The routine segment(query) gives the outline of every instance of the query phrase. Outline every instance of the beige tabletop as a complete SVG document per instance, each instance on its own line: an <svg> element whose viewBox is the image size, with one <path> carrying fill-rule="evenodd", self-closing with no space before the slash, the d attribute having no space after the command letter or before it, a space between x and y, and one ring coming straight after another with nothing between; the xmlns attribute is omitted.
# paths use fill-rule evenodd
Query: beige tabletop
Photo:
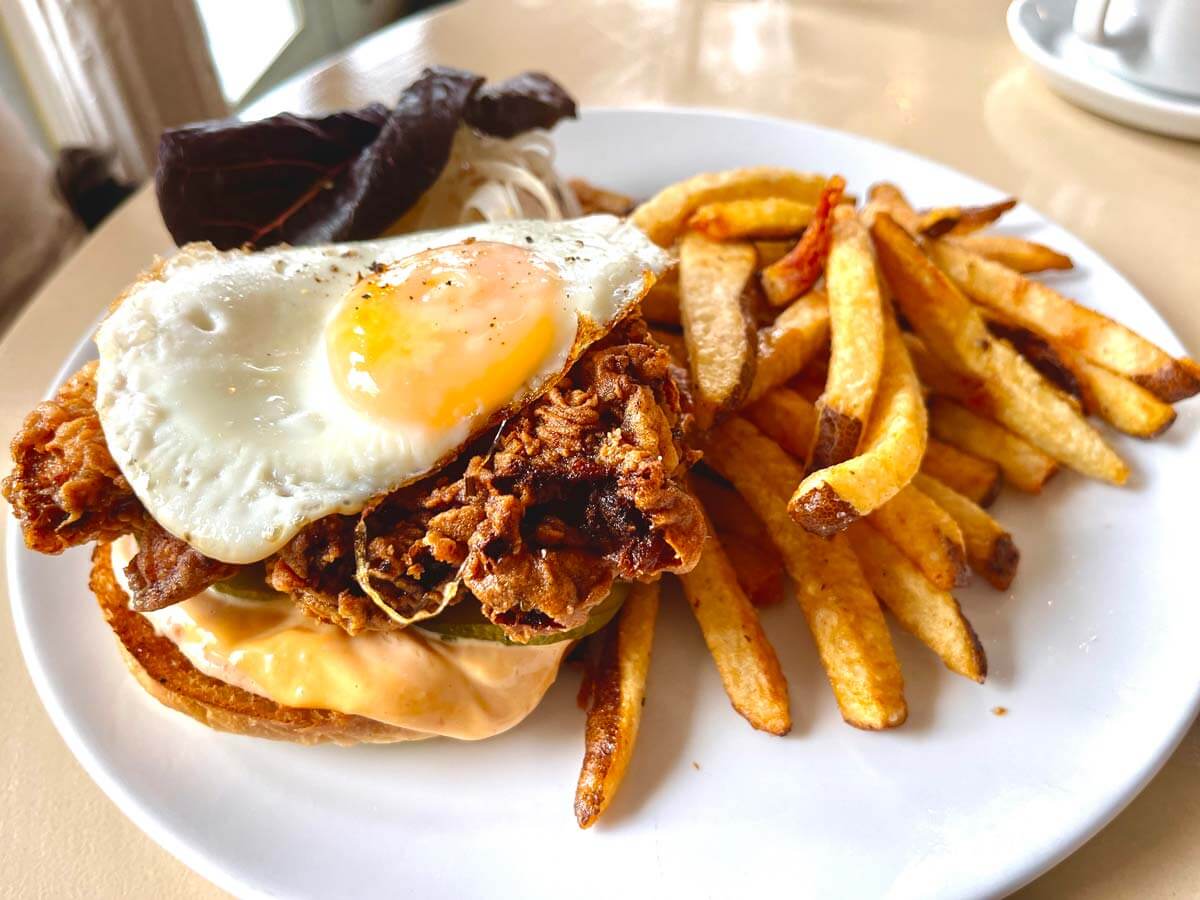
<svg viewBox="0 0 1200 900"><path fill-rule="evenodd" d="M513 3L472 0L388 29L261 102L256 111L311 111L391 98L427 64L445 62L499 78L530 67L551 72L585 105L675 104L732 107L817 122L898 145L970 173L1024 199L1089 242L1149 296L1194 354L1200 350L1200 319L1196 298L1200 146L1132 131L1078 110L1047 91L1011 47L1004 28L1004 0L905 2L898 0L827 0L813 3L535 0ZM221 894L139 832L84 774L52 727L24 670L8 616L0 617L0 893L6 896L195 898ZM1020 893L1022 897L1200 897L1200 732L1195 727L1159 776L1110 826L1069 859ZM112 218L46 286L0 343L0 434L10 434L102 308L147 262L150 249L169 247L152 196L144 191Z"/></svg>

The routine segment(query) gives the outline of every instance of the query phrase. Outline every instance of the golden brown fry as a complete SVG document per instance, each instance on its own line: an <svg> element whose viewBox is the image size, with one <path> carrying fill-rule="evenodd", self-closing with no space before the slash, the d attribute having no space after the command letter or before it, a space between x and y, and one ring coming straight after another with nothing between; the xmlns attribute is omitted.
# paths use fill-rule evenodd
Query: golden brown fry
<svg viewBox="0 0 1200 900"><path fill-rule="evenodd" d="M643 317L652 324L674 326L679 326L680 320L679 283L676 270L672 270L664 277L656 281L642 299L640 306Z"/></svg>
<svg viewBox="0 0 1200 900"><path fill-rule="evenodd" d="M885 212L876 217L872 229L879 261L900 308L929 351L947 367L979 379L990 408L983 411L1056 459L1084 474L1121 485L1128 478L1129 468L1073 407L1006 342L992 337L978 311L898 224Z"/></svg>
<svg viewBox="0 0 1200 900"><path fill-rule="evenodd" d="M884 182L872 186L868 193L868 203L863 212L863 219L869 228L873 226L876 217L882 213L886 213L897 223L912 235L919 235L919 216L898 187L890 183Z"/></svg>
<svg viewBox="0 0 1200 900"><path fill-rule="evenodd" d="M688 219L700 207L711 203L744 199L779 197L802 202L815 203L827 181L824 175L798 172L790 169L764 166L700 174L669 186L638 207L632 215L632 221L653 241L663 247L672 245L683 230Z"/></svg>
<svg viewBox="0 0 1200 900"><path fill-rule="evenodd" d="M693 469L690 486L700 500L713 523L718 537L737 575L739 583L756 607L767 606L783 600L783 561L761 521L738 493L702 470Z"/></svg>
<svg viewBox="0 0 1200 900"><path fill-rule="evenodd" d="M832 176L817 200L812 222L795 246L787 254L761 271L760 280L768 302L773 306L783 306L812 289L821 274L829 248L833 211L839 204L846 182L839 176Z"/></svg>
<svg viewBox="0 0 1200 900"><path fill-rule="evenodd" d="M903 680L885 621L844 535L826 541L803 530L790 519L786 507L787 492L802 474L801 465L746 420L734 416L713 431L705 457L725 478L729 479L763 521L785 561L845 722L869 730L900 726L908 715L903 693Z"/></svg>
<svg viewBox="0 0 1200 900"><path fill-rule="evenodd" d="M984 510L972 501L936 480L919 473L913 483L953 517L962 531L969 565L998 590L1007 590L1017 571L1020 554L1010 534Z"/></svg>
<svg viewBox="0 0 1200 900"><path fill-rule="evenodd" d="M755 242L755 246L758 256L758 263L760 268L764 268L772 264L781 258L794 247L796 240L760 240Z"/></svg>
<svg viewBox="0 0 1200 900"><path fill-rule="evenodd" d="M894 317L889 309L884 316L884 364L873 408L863 441L863 453L844 462L812 473L797 486L788 507L793 518L809 531L826 536L844 529L850 522L875 510L898 493L919 469L927 437L926 411L921 389Z"/></svg>
<svg viewBox="0 0 1200 900"><path fill-rule="evenodd" d="M1069 270L1074 267L1070 257L1042 244L1011 235L976 233L972 234L953 234L944 238L946 242L994 261L1022 273L1031 273L1050 270Z"/></svg>
<svg viewBox="0 0 1200 900"><path fill-rule="evenodd" d="M1073 351L1060 347L1060 352L1079 380L1088 409L1122 432L1141 438L1154 438L1165 432L1175 422L1176 412L1170 405L1157 398L1153 393L1129 380L1092 363Z"/></svg>
<svg viewBox="0 0 1200 900"><path fill-rule="evenodd" d="M583 214L606 213L621 216L630 215L637 203L632 197L593 185L582 179L571 179L569 185L580 204Z"/></svg>
<svg viewBox="0 0 1200 900"><path fill-rule="evenodd" d="M1061 392L1066 400L1079 411L1083 411L1083 393L1077 374L1067 363L1061 349L1023 326L1012 323L981 307L981 312L990 332L994 335L1009 342L1047 381Z"/></svg>
<svg viewBox="0 0 1200 900"><path fill-rule="evenodd" d="M941 481L978 504L985 507L993 502L1001 486L1001 471L998 463L966 452L956 447L930 437L928 441L921 468L922 473Z"/></svg>
<svg viewBox="0 0 1200 900"><path fill-rule="evenodd" d="M1026 278L1021 274L952 243L934 241L930 246L934 261L973 299L1054 342L1075 350L1094 363L1126 377L1149 390L1165 402L1175 402L1200 392L1200 379L1190 367L1175 359L1148 340L1118 323L1059 294L1047 286Z"/></svg>
<svg viewBox="0 0 1200 900"><path fill-rule="evenodd" d="M659 583L634 583L616 619L598 637L602 641L599 659L592 674L592 704L588 714L585 735L585 751L575 798L575 814L581 828L591 827L610 804L621 783L635 745L646 692L646 684L660 595Z"/></svg>
<svg viewBox="0 0 1200 900"><path fill-rule="evenodd" d="M924 574L934 584L945 591L965 584L968 571L963 533L953 518L934 501L911 484L869 516L868 521L891 540Z"/></svg>
<svg viewBox="0 0 1200 900"><path fill-rule="evenodd" d="M991 402L982 380L949 368L930 352L921 339L911 333L905 333L904 339L920 381L933 394L949 397L973 409L989 409Z"/></svg>
<svg viewBox="0 0 1200 900"><path fill-rule="evenodd" d="M756 729L779 735L787 734L791 728L787 683L783 675L775 652L762 629L757 613L738 583L735 572L710 524L710 535L695 569L680 576L686 596L698 622L727 694L735 710Z"/></svg>
<svg viewBox="0 0 1200 900"><path fill-rule="evenodd" d="M797 392L787 387L779 387L769 392L757 401L745 407L742 414L769 437L798 459L803 461L811 445L817 419L817 411L815 405Z"/></svg>
<svg viewBox="0 0 1200 900"><path fill-rule="evenodd" d="M950 670L982 684L987 672L986 656L976 634L953 596L930 582L922 574L891 541L867 524L860 522L851 526L848 535L866 578L875 594L893 614L903 627L936 653Z"/></svg>
<svg viewBox="0 0 1200 900"><path fill-rule="evenodd" d="M920 234L932 238L936 238L946 234L965 235L978 230L994 222L1018 203L1014 197L997 203L971 207L953 206L936 208L919 213L917 229Z"/></svg>
<svg viewBox="0 0 1200 900"><path fill-rule="evenodd" d="M931 434L939 439L977 456L991 460L1000 466L1007 480L1020 490L1031 493L1039 493L1048 479L1058 471L1058 465L1054 459L1003 427L946 398L933 397L929 405L929 425Z"/></svg>
<svg viewBox="0 0 1200 900"><path fill-rule="evenodd" d="M823 350L828 340L829 330L829 312L827 298L823 290L814 290L795 301L780 313L773 324L760 330L757 336L757 359L755 377L745 401L752 402L792 378Z"/></svg>
<svg viewBox="0 0 1200 900"><path fill-rule="evenodd" d="M754 326L743 306L742 292L754 269L756 257L753 247L749 243L716 242L696 232L689 232L681 239L679 268L681 321L687 348L698 422L705 427L721 414L736 409L747 394L754 376L757 351Z"/></svg>
<svg viewBox="0 0 1200 900"><path fill-rule="evenodd" d="M845 461L858 452L882 370L884 350L883 308L870 237L851 207L841 206L834 211L831 242L826 268L826 288L830 313L831 339L830 362L824 391L817 403L818 421L808 461L810 471L824 468Z"/></svg>
<svg viewBox="0 0 1200 900"><path fill-rule="evenodd" d="M814 212L814 204L777 197L756 199L743 199L712 203L702 206L688 219L687 227L701 232L715 240L780 238L799 235L812 220Z"/></svg>

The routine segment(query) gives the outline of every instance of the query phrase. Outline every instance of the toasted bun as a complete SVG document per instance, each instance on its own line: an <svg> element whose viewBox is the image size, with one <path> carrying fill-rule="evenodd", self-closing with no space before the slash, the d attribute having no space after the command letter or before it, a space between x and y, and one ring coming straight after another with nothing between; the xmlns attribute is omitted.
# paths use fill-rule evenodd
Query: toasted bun
<svg viewBox="0 0 1200 900"><path fill-rule="evenodd" d="M128 609L128 597L113 572L111 544L99 543L93 553L89 585L118 641L124 660L140 684L160 702L220 731L309 744L328 742L347 745L363 742L386 743L424 737L418 733L367 718L328 710L288 707L211 677L197 670L170 640L157 634L146 618Z"/></svg>

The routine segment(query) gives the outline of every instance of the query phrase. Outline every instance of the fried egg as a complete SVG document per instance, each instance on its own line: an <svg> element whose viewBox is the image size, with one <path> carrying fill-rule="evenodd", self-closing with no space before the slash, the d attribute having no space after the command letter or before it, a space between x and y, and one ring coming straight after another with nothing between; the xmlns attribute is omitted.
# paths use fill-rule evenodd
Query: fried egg
<svg viewBox="0 0 1200 900"><path fill-rule="evenodd" d="M585 350L636 304L670 260L634 227L608 215L572 221L488 223L351 244L241 252L191 245L134 285L98 330L97 408L111 454L146 509L164 528L207 556L230 563L252 563L275 552L306 524L333 513L355 514L372 498L415 480L454 457L472 437L551 386Z"/></svg>

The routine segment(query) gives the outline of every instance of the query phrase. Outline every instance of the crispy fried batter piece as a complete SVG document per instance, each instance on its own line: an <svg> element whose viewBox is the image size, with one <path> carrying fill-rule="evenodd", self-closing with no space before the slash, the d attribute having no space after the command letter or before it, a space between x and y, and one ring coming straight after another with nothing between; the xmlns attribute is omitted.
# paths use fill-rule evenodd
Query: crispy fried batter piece
<svg viewBox="0 0 1200 900"><path fill-rule="evenodd" d="M196 595L215 583L232 576L240 567L209 558L166 531L147 515L135 531L139 550L125 569L131 592L130 608L139 612L161 609Z"/></svg>
<svg viewBox="0 0 1200 900"><path fill-rule="evenodd" d="M94 404L96 395L95 374L97 363L91 362L66 381L52 399L40 403L28 416L10 445L15 468L3 483L3 493L19 519L26 545L40 553L57 554L74 546L95 540L108 541L134 530L144 519L144 510L109 453Z"/></svg>
<svg viewBox="0 0 1200 900"><path fill-rule="evenodd" d="M373 586L395 610L407 616L437 604L456 573L481 603L485 614L516 640L579 626L608 592L613 580L644 578L662 571L686 571L696 563L705 533L699 507L680 481L695 455L683 447L692 422L664 349L649 341L643 322L626 322L583 356L562 382L505 424L492 441L469 454L465 466L396 492L365 513L367 566ZM272 585L295 594L307 612L354 631L397 627L360 592L353 580L353 521L336 528L325 519L310 526L282 550L271 568Z"/></svg>

